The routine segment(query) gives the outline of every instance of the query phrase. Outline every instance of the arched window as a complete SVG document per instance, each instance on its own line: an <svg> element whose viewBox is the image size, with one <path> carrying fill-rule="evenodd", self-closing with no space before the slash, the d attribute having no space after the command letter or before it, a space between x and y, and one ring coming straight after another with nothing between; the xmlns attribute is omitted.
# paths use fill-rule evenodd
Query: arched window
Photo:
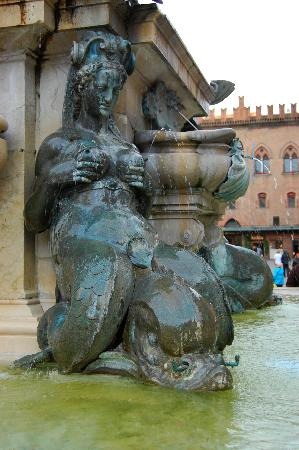
<svg viewBox="0 0 299 450"><path fill-rule="evenodd" d="M267 198L267 197L266 193L259 193L258 196L258 202L259 208L266 208L267 206L266 202Z"/></svg>
<svg viewBox="0 0 299 450"><path fill-rule="evenodd" d="M289 192L287 195L287 207L290 208L295 208L296 206L296 194L293 192Z"/></svg>
<svg viewBox="0 0 299 450"><path fill-rule="evenodd" d="M241 226L239 222L234 219L229 219L231 220L228 220L224 226L224 228L240 228Z"/></svg>
<svg viewBox="0 0 299 450"><path fill-rule="evenodd" d="M258 174L266 174L270 173L270 164L269 157L266 150L264 148L260 148L256 151L255 156L255 173Z"/></svg>
<svg viewBox="0 0 299 450"><path fill-rule="evenodd" d="M283 159L283 171L286 173L293 173L298 172L298 158L296 150L291 146L290 145L285 152Z"/></svg>

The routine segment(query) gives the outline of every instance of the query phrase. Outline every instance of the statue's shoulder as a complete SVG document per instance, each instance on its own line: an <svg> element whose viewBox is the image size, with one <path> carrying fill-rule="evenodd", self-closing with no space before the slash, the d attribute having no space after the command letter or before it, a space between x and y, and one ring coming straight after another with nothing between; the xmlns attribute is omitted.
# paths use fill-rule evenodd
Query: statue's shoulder
<svg viewBox="0 0 299 450"><path fill-rule="evenodd" d="M65 151L71 142L70 137L65 133L63 129L60 129L46 137L40 146L37 156L36 161L36 174L38 174L42 169L49 165L55 164L64 157Z"/></svg>
<svg viewBox="0 0 299 450"><path fill-rule="evenodd" d="M39 153L42 152L56 153L58 152L59 153L64 150L64 149L71 141L71 139L68 133L67 133L62 129L60 129L45 138L40 147Z"/></svg>

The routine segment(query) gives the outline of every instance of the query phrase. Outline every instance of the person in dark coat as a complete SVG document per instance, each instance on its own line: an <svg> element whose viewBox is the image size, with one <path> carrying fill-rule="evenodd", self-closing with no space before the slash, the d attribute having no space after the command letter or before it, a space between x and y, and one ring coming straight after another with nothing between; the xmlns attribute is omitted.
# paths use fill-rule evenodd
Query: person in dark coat
<svg viewBox="0 0 299 450"><path fill-rule="evenodd" d="M283 266L284 277L287 277L289 275L290 271L289 267L290 257L287 251L285 250L284 250L281 257L281 261L283 265Z"/></svg>
<svg viewBox="0 0 299 450"><path fill-rule="evenodd" d="M299 264L293 262L293 267L288 276L287 282L286 283L286 287L299 287Z"/></svg>
<svg viewBox="0 0 299 450"><path fill-rule="evenodd" d="M293 258L294 258L293 261L293 267L295 262L295 264L299 264L299 252L297 251L292 255L294 255Z"/></svg>

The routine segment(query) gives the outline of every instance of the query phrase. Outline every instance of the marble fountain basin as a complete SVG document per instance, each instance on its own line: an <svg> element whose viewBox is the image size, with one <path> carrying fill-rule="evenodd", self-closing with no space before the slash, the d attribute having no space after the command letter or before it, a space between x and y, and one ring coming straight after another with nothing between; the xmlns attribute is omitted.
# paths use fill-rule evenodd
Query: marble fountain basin
<svg viewBox="0 0 299 450"><path fill-rule="evenodd" d="M153 130L138 132L135 135L135 143L143 155L145 163L145 170L146 176L154 189L163 191L168 190L177 190L197 188L204 188L213 193L225 179L229 168L231 164L231 159L229 153L230 147L229 145L235 136L235 130L228 128L214 130L202 130L183 132L178 132L159 130Z"/></svg>

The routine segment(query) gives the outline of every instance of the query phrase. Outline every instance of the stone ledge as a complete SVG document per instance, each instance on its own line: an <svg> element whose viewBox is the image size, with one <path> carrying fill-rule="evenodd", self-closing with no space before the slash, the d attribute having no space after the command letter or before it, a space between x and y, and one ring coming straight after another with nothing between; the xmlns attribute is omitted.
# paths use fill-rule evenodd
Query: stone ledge
<svg viewBox="0 0 299 450"><path fill-rule="evenodd" d="M0 336L0 363L6 363L8 364L19 358L28 354L33 354L39 352L40 350L38 346L36 338L36 334L31 336L27 335L21 335Z"/></svg>
<svg viewBox="0 0 299 450"><path fill-rule="evenodd" d="M279 296L286 297L284 296L293 297L298 297L299 299L299 287L282 287L280 288L275 288L273 289L273 293Z"/></svg>
<svg viewBox="0 0 299 450"><path fill-rule="evenodd" d="M28 304L29 300L24 300L20 305L21 300L13 304L0 302L0 362L7 360L8 361L12 361L17 358L26 354L31 354L39 351L36 336L38 322L43 312L42 308L38 301L34 304Z"/></svg>
<svg viewBox="0 0 299 450"><path fill-rule="evenodd" d="M49 30L54 30L55 26L55 16L54 12L56 0L1 0L0 9L0 28L14 27L19 26L25 26L35 24L39 22L44 24Z"/></svg>
<svg viewBox="0 0 299 450"><path fill-rule="evenodd" d="M119 34L124 36L126 33L124 20L128 7L123 1L119 0L73 0L70 5L68 1L62 0L59 5L58 12L58 30L60 31L74 29L101 27L105 27Z"/></svg>
<svg viewBox="0 0 299 450"><path fill-rule="evenodd" d="M178 77L184 85L185 90L192 94L194 105L184 105L188 116L197 115L207 115L209 110L209 105L213 98L213 92L211 87L187 50L183 42L165 15L161 14L157 7L153 5L142 5L137 8L130 21L129 26L129 39L132 43L137 55L137 69L148 79L148 63L145 62L151 60L151 75L155 80L160 79L165 82L166 86L171 89L175 90L184 103L184 89L178 87L173 85L172 76ZM158 68L156 63L155 53L159 55L160 60L167 62L169 70L163 73L155 74ZM141 58L140 52L144 52L145 48L148 53L144 58Z"/></svg>
<svg viewBox="0 0 299 450"><path fill-rule="evenodd" d="M7 336L16 336L21 335L32 336L36 337L36 333L37 327L38 322L36 318L26 318L26 320L15 318L6 319L0 318L0 337Z"/></svg>

